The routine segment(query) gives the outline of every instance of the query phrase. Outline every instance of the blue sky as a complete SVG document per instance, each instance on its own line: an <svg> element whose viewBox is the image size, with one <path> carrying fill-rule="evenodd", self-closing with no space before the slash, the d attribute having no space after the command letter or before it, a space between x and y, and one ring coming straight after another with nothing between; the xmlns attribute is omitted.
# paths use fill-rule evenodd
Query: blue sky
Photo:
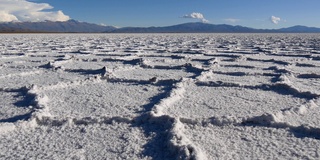
<svg viewBox="0 0 320 160"><path fill-rule="evenodd" d="M213 24L224 24L239 25L256 28L281 28L296 25L303 25L315 27L320 27L320 0L29 0L29 2L37 4L44 3L50 4L51 8L46 8L41 12L51 11L55 13L61 11L60 16L55 16L61 18L61 13L70 18L76 20L100 24L112 25L121 27L130 26L164 26L190 22L196 22L204 19ZM191 13L200 13L204 18L192 18ZM273 23L270 19L274 16ZM18 0L22 2L27 0ZM0 0L0 1L9 1L7 0Z"/></svg>

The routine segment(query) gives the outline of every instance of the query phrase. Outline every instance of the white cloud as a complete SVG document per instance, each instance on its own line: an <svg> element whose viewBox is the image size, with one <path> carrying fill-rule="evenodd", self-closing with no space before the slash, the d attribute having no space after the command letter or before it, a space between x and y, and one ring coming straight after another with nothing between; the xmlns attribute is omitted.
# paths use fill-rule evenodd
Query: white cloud
<svg viewBox="0 0 320 160"><path fill-rule="evenodd" d="M7 13L3 11L1 11L0 14L0 22L3 22L16 21L18 20L17 17L11 14Z"/></svg>
<svg viewBox="0 0 320 160"><path fill-rule="evenodd" d="M277 24L281 21L281 18L279 17L271 16L270 20L271 20L272 23Z"/></svg>
<svg viewBox="0 0 320 160"><path fill-rule="evenodd" d="M66 15L61 11L43 11L46 10L53 9L53 7L46 3L38 3L30 2L26 0L0 0L0 22L22 21L28 21L35 22L48 20L53 21L66 21L70 19L70 17Z"/></svg>
<svg viewBox="0 0 320 160"><path fill-rule="evenodd" d="M186 18L199 19L200 20L204 23L208 23L209 21L204 18L203 14L195 12L192 12L194 13L188 14L183 16L182 18Z"/></svg>
<svg viewBox="0 0 320 160"><path fill-rule="evenodd" d="M229 18L227 19L223 19L226 21L231 23L235 23L240 21L240 19Z"/></svg>

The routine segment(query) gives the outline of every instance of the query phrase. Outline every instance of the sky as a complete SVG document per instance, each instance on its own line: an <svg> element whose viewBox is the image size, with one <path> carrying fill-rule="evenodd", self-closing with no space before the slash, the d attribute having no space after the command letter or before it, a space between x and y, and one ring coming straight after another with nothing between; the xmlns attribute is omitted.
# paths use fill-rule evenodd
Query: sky
<svg viewBox="0 0 320 160"><path fill-rule="evenodd" d="M215 24L222 24L239 25L249 27L262 29L281 28L297 25L303 25L313 27L320 27L320 0L0 0L0 22L19 21L42 21L46 20L57 21L64 21L72 19L85 22L122 27L132 26L137 27L164 26L172 25L191 22L199 22Z"/></svg>

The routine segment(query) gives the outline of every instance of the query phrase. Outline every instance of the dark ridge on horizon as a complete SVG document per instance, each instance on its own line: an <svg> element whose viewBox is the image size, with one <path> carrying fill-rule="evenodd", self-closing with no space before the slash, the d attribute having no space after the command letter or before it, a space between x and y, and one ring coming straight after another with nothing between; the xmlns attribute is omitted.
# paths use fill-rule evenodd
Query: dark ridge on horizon
<svg viewBox="0 0 320 160"><path fill-rule="evenodd" d="M80 22L75 20L67 20L69 21L61 22L57 21L57 22L50 21L34 22L8 22L0 23L0 32L5 33L9 32L7 31L12 31L12 33L20 32L27 33L25 32L40 33L100 33L113 30L117 28L110 26L104 26L91 23L84 22Z"/></svg>
<svg viewBox="0 0 320 160"><path fill-rule="evenodd" d="M320 28L298 25L286 28L274 29L258 29L247 27L237 25L237 26L230 25L224 24L213 24L198 22L193 22L161 27L128 27L118 28L111 26L104 26L91 23L84 22L80 22L75 20L68 20L70 21L60 22L47 21L39 22L6 22L0 23L0 33L320 33Z"/></svg>

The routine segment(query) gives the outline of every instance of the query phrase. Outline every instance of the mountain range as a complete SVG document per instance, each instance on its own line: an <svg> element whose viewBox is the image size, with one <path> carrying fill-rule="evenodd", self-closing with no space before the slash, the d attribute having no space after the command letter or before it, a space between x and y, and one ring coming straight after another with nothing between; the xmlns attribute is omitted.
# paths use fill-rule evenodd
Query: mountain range
<svg viewBox="0 0 320 160"><path fill-rule="evenodd" d="M81 22L74 20L68 20L70 21L60 22L47 21L39 22L10 22L0 23L0 32L51 32L56 33L54 32L69 33L99 33L112 31L116 29L116 27L99 25L85 22Z"/></svg>
<svg viewBox="0 0 320 160"><path fill-rule="evenodd" d="M0 23L0 32L5 33L69 33L320 33L320 28L301 26L299 25L287 28L275 29L257 29L246 27L240 26L236 26L224 24L212 24L197 22L191 23L187 23L175 25L162 27L127 27L119 28L111 26L106 26L94 24L93 23L81 22L74 20L68 20L70 21L60 22L45 21L43 22L10 22Z"/></svg>

